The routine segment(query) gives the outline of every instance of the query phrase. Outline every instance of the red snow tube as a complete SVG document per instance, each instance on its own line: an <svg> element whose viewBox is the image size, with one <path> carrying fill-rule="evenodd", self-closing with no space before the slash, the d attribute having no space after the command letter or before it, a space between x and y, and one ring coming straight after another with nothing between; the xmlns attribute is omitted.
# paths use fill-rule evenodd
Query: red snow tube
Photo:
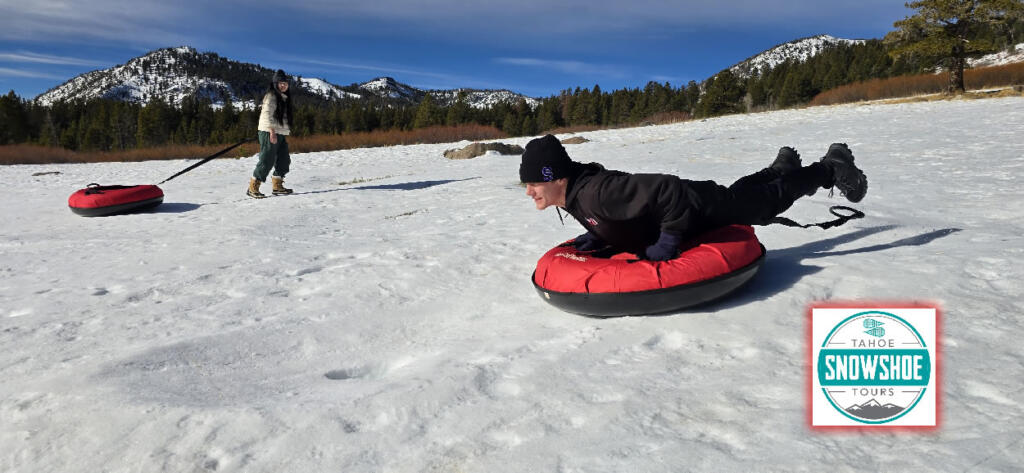
<svg viewBox="0 0 1024 473"><path fill-rule="evenodd" d="M568 312L601 317L664 313L704 303L721 297L737 289L754 276L764 260L765 250L756 237L752 226L732 225L707 232L686 243L680 256L672 260L660 262L637 259L636 255L624 253L605 258L578 251L570 245L553 248L540 259L533 275L533 283L541 297L553 305Z"/></svg>
<svg viewBox="0 0 1024 473"><path fill-rule="evenodd" d="M157 185L111 186L103 186L93 183L71 195L68 200L68 205L74 213L84 216L99 216L131 212L151 208L162 203L164 195L161 189Z"/></svg>

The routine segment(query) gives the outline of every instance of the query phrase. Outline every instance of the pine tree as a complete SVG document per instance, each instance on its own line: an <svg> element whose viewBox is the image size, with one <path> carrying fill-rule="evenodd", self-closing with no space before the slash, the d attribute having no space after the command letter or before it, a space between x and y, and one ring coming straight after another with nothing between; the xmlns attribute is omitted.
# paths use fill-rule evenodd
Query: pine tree
<svg viewBox="0 0 1024 473"><path fill-rule="evenodd" d="M170 135L169 118L170 113L168 105L157 97L141 109L138 115L138 122L136 138L138 148L164 145L168 140Z"/></svg>
<svg viewBox="0 0 1024 473"><path fill-rule="evenodd" d="M741 112L743 107L741 101L745 93L735 74L726 69L710 79L705 92L698 105L699 116L714 116Z"/></svg>
<svg viewBox="0 0 1024 473"><path fill-rule="evenodd" d="M895 46L893 56L919 56L944 62L949 72L948 93L964 93L963 73L967 58L996 51L998 47L992 40L976 37L983 29L1013 21L1024 14L1024 3L1020 0L916 0L905 5L916 10L916 14L893 23L899 29L886 35L886 42Z"/></svg>
<svg viewBox="0 0 1024 473"><path fill-rule="evenodd" d="M559 97L552 97L542 101L536 111L537 115L537 121L536 126L539 132L547 131L564 125L560 111L561 106Z"/></svg>
<svg viewBox="0 0 1024 473"><path fill-rule="evenodd" d="M439 109L432 94L427 94L417 108L413 124L413 128L422 128L440 124L439 115L440 114Z"/></svg>
<svg viewBox="0 0 1024 473"><path fill-rule="evenodd" d="M6 96L0 96L0 145L5 144L17 144L27 142L29 135L29 131L27 128L27 113L25 105L12 89Z"/></svg>
<svg viewBox="0 0 1024 473"><path fill-rule="evenodd" d="M468 122L470 119L471 110L466 100L466 91L459 91L455 102L448 109L445 121L447 125L452 126L462 124Z"/></svg>

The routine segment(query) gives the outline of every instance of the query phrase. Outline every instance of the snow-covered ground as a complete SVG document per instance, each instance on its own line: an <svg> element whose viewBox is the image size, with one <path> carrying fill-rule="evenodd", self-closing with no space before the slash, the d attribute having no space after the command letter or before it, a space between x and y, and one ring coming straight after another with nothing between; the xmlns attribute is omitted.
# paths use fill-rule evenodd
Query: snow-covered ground
<svg viewBox="0 0 1024 473"><path fill-rule="evenodd" d="M981 67L1000 66L1018 62L1024 62L1024 43L1020 43L1015 45L1012 51L1003 51L983 56L979 58L967 60L970 67Z"/></svg>
<svg viewBox="0 0 1024 473"><path fill-rule="evenodd" d="M518 157L493 155L462 161L445 160L441 152L466 143L391 147L295 155L288 181L298 194L256 201L243 195L255 159L217 160L163 185L166 201L155 212L102 218L80 218L66 208L67 195L93 181L111 184L156 183L184 167L187 161L2 167L0 249L0 472L344 471L364 472L941 471L1013 471L1024 465L1024 360L1020 342L1024 334L1024 98L886 105L819 107L669 125L585 133L592 142L566 146L573 157L635 172L663 172L726 182L770 163L780 145L795 145L806 162L819 158L831 141L848 141L872 186L860 207L868 217L831 230L760 227L757 232L770 253L752 283L724 302L671 316L594 319L559 312L539 298L528 280L537 259L549 247L580 232L576 223L560 224L553 210L538 212L517 182ZM815 300L933 301L942 307L942 427L931 433L830 433L810 430L807 419L806 306ZM803 222L828 219L827 205L846 203L822 192L798 202L786 215Z"/></svg>

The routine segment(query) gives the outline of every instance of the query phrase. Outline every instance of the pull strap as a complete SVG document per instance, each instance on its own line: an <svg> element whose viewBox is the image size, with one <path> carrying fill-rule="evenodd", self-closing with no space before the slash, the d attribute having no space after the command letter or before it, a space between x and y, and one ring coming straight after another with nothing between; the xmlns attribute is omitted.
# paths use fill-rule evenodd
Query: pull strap
<svg viewBox="0 0 1024 473"><path fill-rule="evenodd" d="M115 190L128 188L133 186L114 185L110 186L103 186L97 183L91 183L87 185L85 195L103 194L106 190Z"/></svg>
<svg viewBox="0 0 1024 473"><path fill-rule="evenodd" d="M838 218L834 220L820 223L802 224L796 222L788 218L778 216L769 220L768 224L780 224L785 226L801 228L808 228L816 226L825 229L836 227L844 224L850 220L862 218L866 215L859 210L849 207L836 205L829 208L830 213ZM846 216L838 211L850 212Z"/></svg>
<svg viewBox="0 0 1024 473"><path fill-rule="evenodd" d="M224 149L195 163L181 171L162 181L159 184L165 183L206 163L247 142L254 141L251 137L250 139L243 140Z"/></svg>

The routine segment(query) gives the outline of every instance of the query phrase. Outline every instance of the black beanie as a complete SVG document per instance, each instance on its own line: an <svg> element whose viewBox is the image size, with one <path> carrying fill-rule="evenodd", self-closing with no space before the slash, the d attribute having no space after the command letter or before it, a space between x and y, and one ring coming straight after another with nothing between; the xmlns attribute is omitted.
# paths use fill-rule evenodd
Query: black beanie
<svg viewBox="0 0 1024 473"><path fill-rule="evenodd" d="M521 182L525 183L548 182L569 176L574 164L559 140L554 136L549 134L543 137L531 140L526 146L523 154L519 173Z"/></svg>
<svg viewBox="0 0 1024 473"><path fill-rule="evenodd" d="M289 79L286 73L282 69L278 69L275 73L273 77L272 82L276 84L278 82L289 82Z"/></svg>

